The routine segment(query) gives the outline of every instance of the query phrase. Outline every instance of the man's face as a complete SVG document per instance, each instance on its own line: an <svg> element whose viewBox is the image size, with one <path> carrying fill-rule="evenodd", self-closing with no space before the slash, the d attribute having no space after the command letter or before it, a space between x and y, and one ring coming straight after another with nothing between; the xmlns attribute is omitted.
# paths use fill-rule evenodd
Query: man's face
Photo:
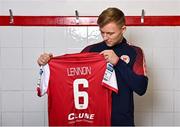
<svg viewBox="0 0 180 127"><path fill-rule="evenodd" d="M109 23L103 27L101 28L100 29L101 34L104 41L106 42L107 46L111 47L119 43L120 43L121 39L122 41L124 30L125 32L126 27L124 26L123 26L120 28L116 23L112 22Z"/></svg>

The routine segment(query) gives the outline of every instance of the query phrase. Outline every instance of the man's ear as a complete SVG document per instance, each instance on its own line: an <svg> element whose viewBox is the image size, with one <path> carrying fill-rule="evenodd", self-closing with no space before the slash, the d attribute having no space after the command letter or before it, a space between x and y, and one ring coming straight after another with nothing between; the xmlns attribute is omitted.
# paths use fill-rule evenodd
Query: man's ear
<svg viewBox="0 0 180 127"><path fill-rule="evenodd" d="M122 33L124 34L126 30L126 25L123 25L122 28Z"/></svg>

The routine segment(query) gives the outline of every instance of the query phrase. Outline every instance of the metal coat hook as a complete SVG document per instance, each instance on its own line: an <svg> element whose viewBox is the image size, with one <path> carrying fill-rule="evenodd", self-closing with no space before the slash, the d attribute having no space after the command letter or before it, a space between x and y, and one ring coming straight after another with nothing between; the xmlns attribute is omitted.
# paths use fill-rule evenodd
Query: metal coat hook
<svg viewBox="0 0 180 127"><path fill-rule="evenodd" d="M10 18L10 22L8 23L13 24L14 23L14 19L12 10L10 9L9 8Z"/></svg>
<svg viewBox="0 0 180 127"><path fill-rule="evenodd" d="M141 18L141 23L144 23L144 19L145 13L144 9L142 9Z"/></svg>
<svg viewBox="0 0 180 127"><path fill-rule="evenodd" d="M77 10L75 10L76 20L76 24L79 24L79 14Z"/></svg>

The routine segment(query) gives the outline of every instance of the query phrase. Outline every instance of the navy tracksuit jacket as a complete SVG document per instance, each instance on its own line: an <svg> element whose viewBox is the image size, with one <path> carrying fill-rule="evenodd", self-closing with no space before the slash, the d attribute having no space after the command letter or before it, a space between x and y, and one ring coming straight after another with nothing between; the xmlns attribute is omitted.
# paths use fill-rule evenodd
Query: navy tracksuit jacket
<svg viewBox="0 0 180 127"><path fill-rule="evenodd" d="M133 92L137 93L139 95L143 95L146 91L148 82L148 78L146 75L144 56L142 51L141 48L128 44L125 38L123 38L122 42L112 47L108 47L105 42L102 42L88 46L81 52L100 52L104 50L113 50L120 59L116 65L114 67L116 74L118 84L118 88L119 90L118 94L114 93L112 95L112 108L111 125L114 126L134 126L134 107Z"/></svg>

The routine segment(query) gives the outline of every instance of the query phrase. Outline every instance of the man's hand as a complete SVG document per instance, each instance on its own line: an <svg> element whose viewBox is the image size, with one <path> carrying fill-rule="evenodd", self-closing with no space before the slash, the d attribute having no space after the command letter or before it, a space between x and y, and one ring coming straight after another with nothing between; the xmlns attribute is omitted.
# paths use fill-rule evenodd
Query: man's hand
<svg viewBox="0 0 180 127"><path fill-rule="evenodd" d="M112 63L110 64L116 65L118 63L119 59L119 57L115 54L113 50L105 50L99 53L102 54L106 60L106 61Z"/></svg>
<svg viewBox="0 0 180 127"><path fill-rule="evenodd" d="M49 53L43 53L45 54L41 54L37 61L37 62L40 66L43 65L47 64L49 60L53 57L53 54L51 53L47 54Z"/></svg>

